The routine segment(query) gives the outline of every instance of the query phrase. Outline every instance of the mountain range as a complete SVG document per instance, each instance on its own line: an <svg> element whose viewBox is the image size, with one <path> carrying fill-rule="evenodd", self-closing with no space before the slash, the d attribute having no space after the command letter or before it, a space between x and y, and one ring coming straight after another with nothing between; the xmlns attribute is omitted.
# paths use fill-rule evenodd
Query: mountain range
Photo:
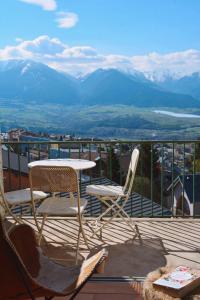
<svg viewBox="0 0 200 300"><path fill-rule="evenodd" d="M177 93L182 94L186 94L190 95L196 99L200 100L200 73L196 72L190 75L186 76L185 76L179 79L173 79L175 78L169 76L164 79L163 81L159 82L157 82L157 86L158 85L166 90Z"/></svg>
<svg viewBox="0 0 200 300"><path fill-rule="evenodd" d="M153 82L145 78L143 74L138 72L130 74L114 69L99 69L92 73L84 77L77 79L67 74L61 73L43 64L29 60L10 60L10 61L0 61L0 99L7 99L8 105L10 100L14 100L29 103L35 102L40 104L47 103L67 105L113 105L118 104L131 105L139 107L177 107L181 108L188 107L195 107L200 108L200 80L199 73L177 80L168 77L165 81L159 82Z"/></svg>

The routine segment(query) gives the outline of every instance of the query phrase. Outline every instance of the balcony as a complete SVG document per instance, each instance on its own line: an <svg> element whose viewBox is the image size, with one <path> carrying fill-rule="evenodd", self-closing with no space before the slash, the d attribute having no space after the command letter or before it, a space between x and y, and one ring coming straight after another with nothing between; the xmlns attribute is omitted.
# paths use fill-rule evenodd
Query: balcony
<svg viewBox="0 0 200 300"><path fill-rule="evenodd" d="M25 142L3 142L3 157L4 179L5 190L8 191L23 188L28 186L28 162L35 160L50 158L79 158L92 160L96 162L96 167L87 171L82 172L81 177L81 190L84 195L86 185L90 183L118 184L123 185L128 167L129 162L132 149L137 146L140 150L140 157L135 180L134 190L130 198L126 208L129 215L133 217L200 217L200 196L197 188L200 183L200 143L197 141L129 141L106 142L100 141L94 142L90 141L48 142ZM98 202L94 199L90 199L87 209L87 216L97 215L101 209Z"/></svg>
<svg viewBox="0 0 200 300"><path fill-rule="evenodd" d="M132 149L137 146L140 150L140 158L133 191L125 208L126 212L131 216L138 226L141 238L133 240L133 234L124 222L115 218L111 225L104 228L102 238L94 237L90 242L91 252L102 247L107 247L110 252L104 275L93 277L81 294L79 299L102 299L102 288L105 294L103 299L130 299L134 296L140 298L142 283L148 273L161 266L170 265L186 265L199 269L200 255L200 226L198 218L200 214L199 205L200 201L199 184L199 141L158 141L154 142L144 141L125 142L81 141L59 142L3 142L3 156L4 182L6 191L28 187L28 170L27 163L33 160L49 158L80 158L93 160L97 163L95 168L81 172L80 183L82 197L87 197L88 203L85 216L89 225L93 218L99 215L103 208L98 200L93 197L89 197L85 192L86 186L91 183L108 184L123 184ZM74 219L53 217L47 221L44 232L46 239L50 242L50 246L43 245L44 251L55 259L65 259L64 263L69 264L74 255L76 242L77 223ZM27 223L34 227L34 221L31 213L23 217ZM80 259L88 256L88 250L82 246ZM58 245L62 240L71 245L66 248ZM86 224L85 229L87 236L91 235L91 228ZM23 211L17 210L18 214Z"/></svg>

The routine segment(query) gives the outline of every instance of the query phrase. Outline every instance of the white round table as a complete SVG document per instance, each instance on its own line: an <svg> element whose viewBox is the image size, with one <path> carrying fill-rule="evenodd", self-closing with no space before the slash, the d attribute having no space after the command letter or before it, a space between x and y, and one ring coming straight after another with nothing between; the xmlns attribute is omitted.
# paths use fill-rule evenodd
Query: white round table
<svg viewBox="0 0 200 300"><path fill-rule="evenodd" d="M44 160L40 160L31 162L28 164L29 169L35 166L42 166L59 167L71 167L77 171L83 170L95 167L96 165L96 163L92 161L88 160L78 159L48 159Z"/></svg>

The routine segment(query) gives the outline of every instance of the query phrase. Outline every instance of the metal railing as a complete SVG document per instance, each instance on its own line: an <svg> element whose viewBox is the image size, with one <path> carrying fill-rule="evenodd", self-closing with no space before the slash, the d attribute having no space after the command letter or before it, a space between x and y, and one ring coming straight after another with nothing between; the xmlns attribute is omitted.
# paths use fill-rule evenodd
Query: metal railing
<svg viewBox="0 0 200 300"><path fill-rule="evenodd" d="M91 183L100 184L118 184L123 185L126 175L132 151L136 146L140 151L140 157L132 194L126 206L126 210L130 216L137 217L200 217L200 141L46 141L40 142L34 141L26 142L2 142L3 150L4 182L6 191L24 188L28 186L28 162L35 160L50 158L79 158L93 160L96 162L96 167L82 172L80 177L82 197L88 197L87 215L91 216L99 214L103 208L97 199L87 196L85 191L86 186Z"/></svg>

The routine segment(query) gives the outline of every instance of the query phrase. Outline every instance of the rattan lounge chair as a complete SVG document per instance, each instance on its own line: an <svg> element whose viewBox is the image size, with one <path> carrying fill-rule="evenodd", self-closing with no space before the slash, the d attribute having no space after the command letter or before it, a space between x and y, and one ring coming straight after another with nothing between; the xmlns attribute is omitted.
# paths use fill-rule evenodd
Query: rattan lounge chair
<svg viewBox="0 0 200 300"><path fill-rule="evenodd" d="M31 194L33 195L34 191L39 189L46 192L51 193L51 196L43 201L41 205L35 210L34 199L33 202L33 213L35 218L36 224L39 230L39 243L40 243L45 222L48 216L60 216L73 217L77 218L79 225L78 237L77 241L76 252L76 261L77 263L79 249L80 239L80 235L82 234L84 241L89 249L88 241L84 232L82 221L82 217L85 208L87 204L87 200L80 197L78 175L74 169L70 167L61 167L39 166L35 166L30 169L29 175L30 181ZM40 227L38 224L37 217L38 215L43 216L42 223ZM59 193L67 193L69 195L61 197Z"/></svg>
<svg viewBox="0 0 200 300"><path fill-rule="evenodd" d="M93 228L93 235L98 233L98 231L102 232L102 229L114 219L112 218L118 217L122 218L131 228L136 234L136 236L140 234L137 227L132 221L128 214L125 212L124 208L127 202L132 191L133 184L135 176L137 165L139 157L139 149L134 149L131 156L131 159L125 184L124 186L104 185L90 185L86 187L86 193L90 195L90 196L94 196L102 202L107 209L95 220ZM101 221L103 217L107 217L106 221L101 225Z"/></svg>
<svg viewBox="0 0 200 300"><path fill-rule="evenodd" d="M55 297L70 295L73 300L83 286L94 272L102 270L102 265L107 255L104 249L100 251L90 258L84 261L82 265L80 266L65 267L54 262L44 255L37 243L34 230L29 226L25 224L21 224L13 227L8 236L1 218L0 219L0 296L0 300L12 300L10 299L20 300L37 299L37 297L43 297L47 300L53 299Z"/></svg>

